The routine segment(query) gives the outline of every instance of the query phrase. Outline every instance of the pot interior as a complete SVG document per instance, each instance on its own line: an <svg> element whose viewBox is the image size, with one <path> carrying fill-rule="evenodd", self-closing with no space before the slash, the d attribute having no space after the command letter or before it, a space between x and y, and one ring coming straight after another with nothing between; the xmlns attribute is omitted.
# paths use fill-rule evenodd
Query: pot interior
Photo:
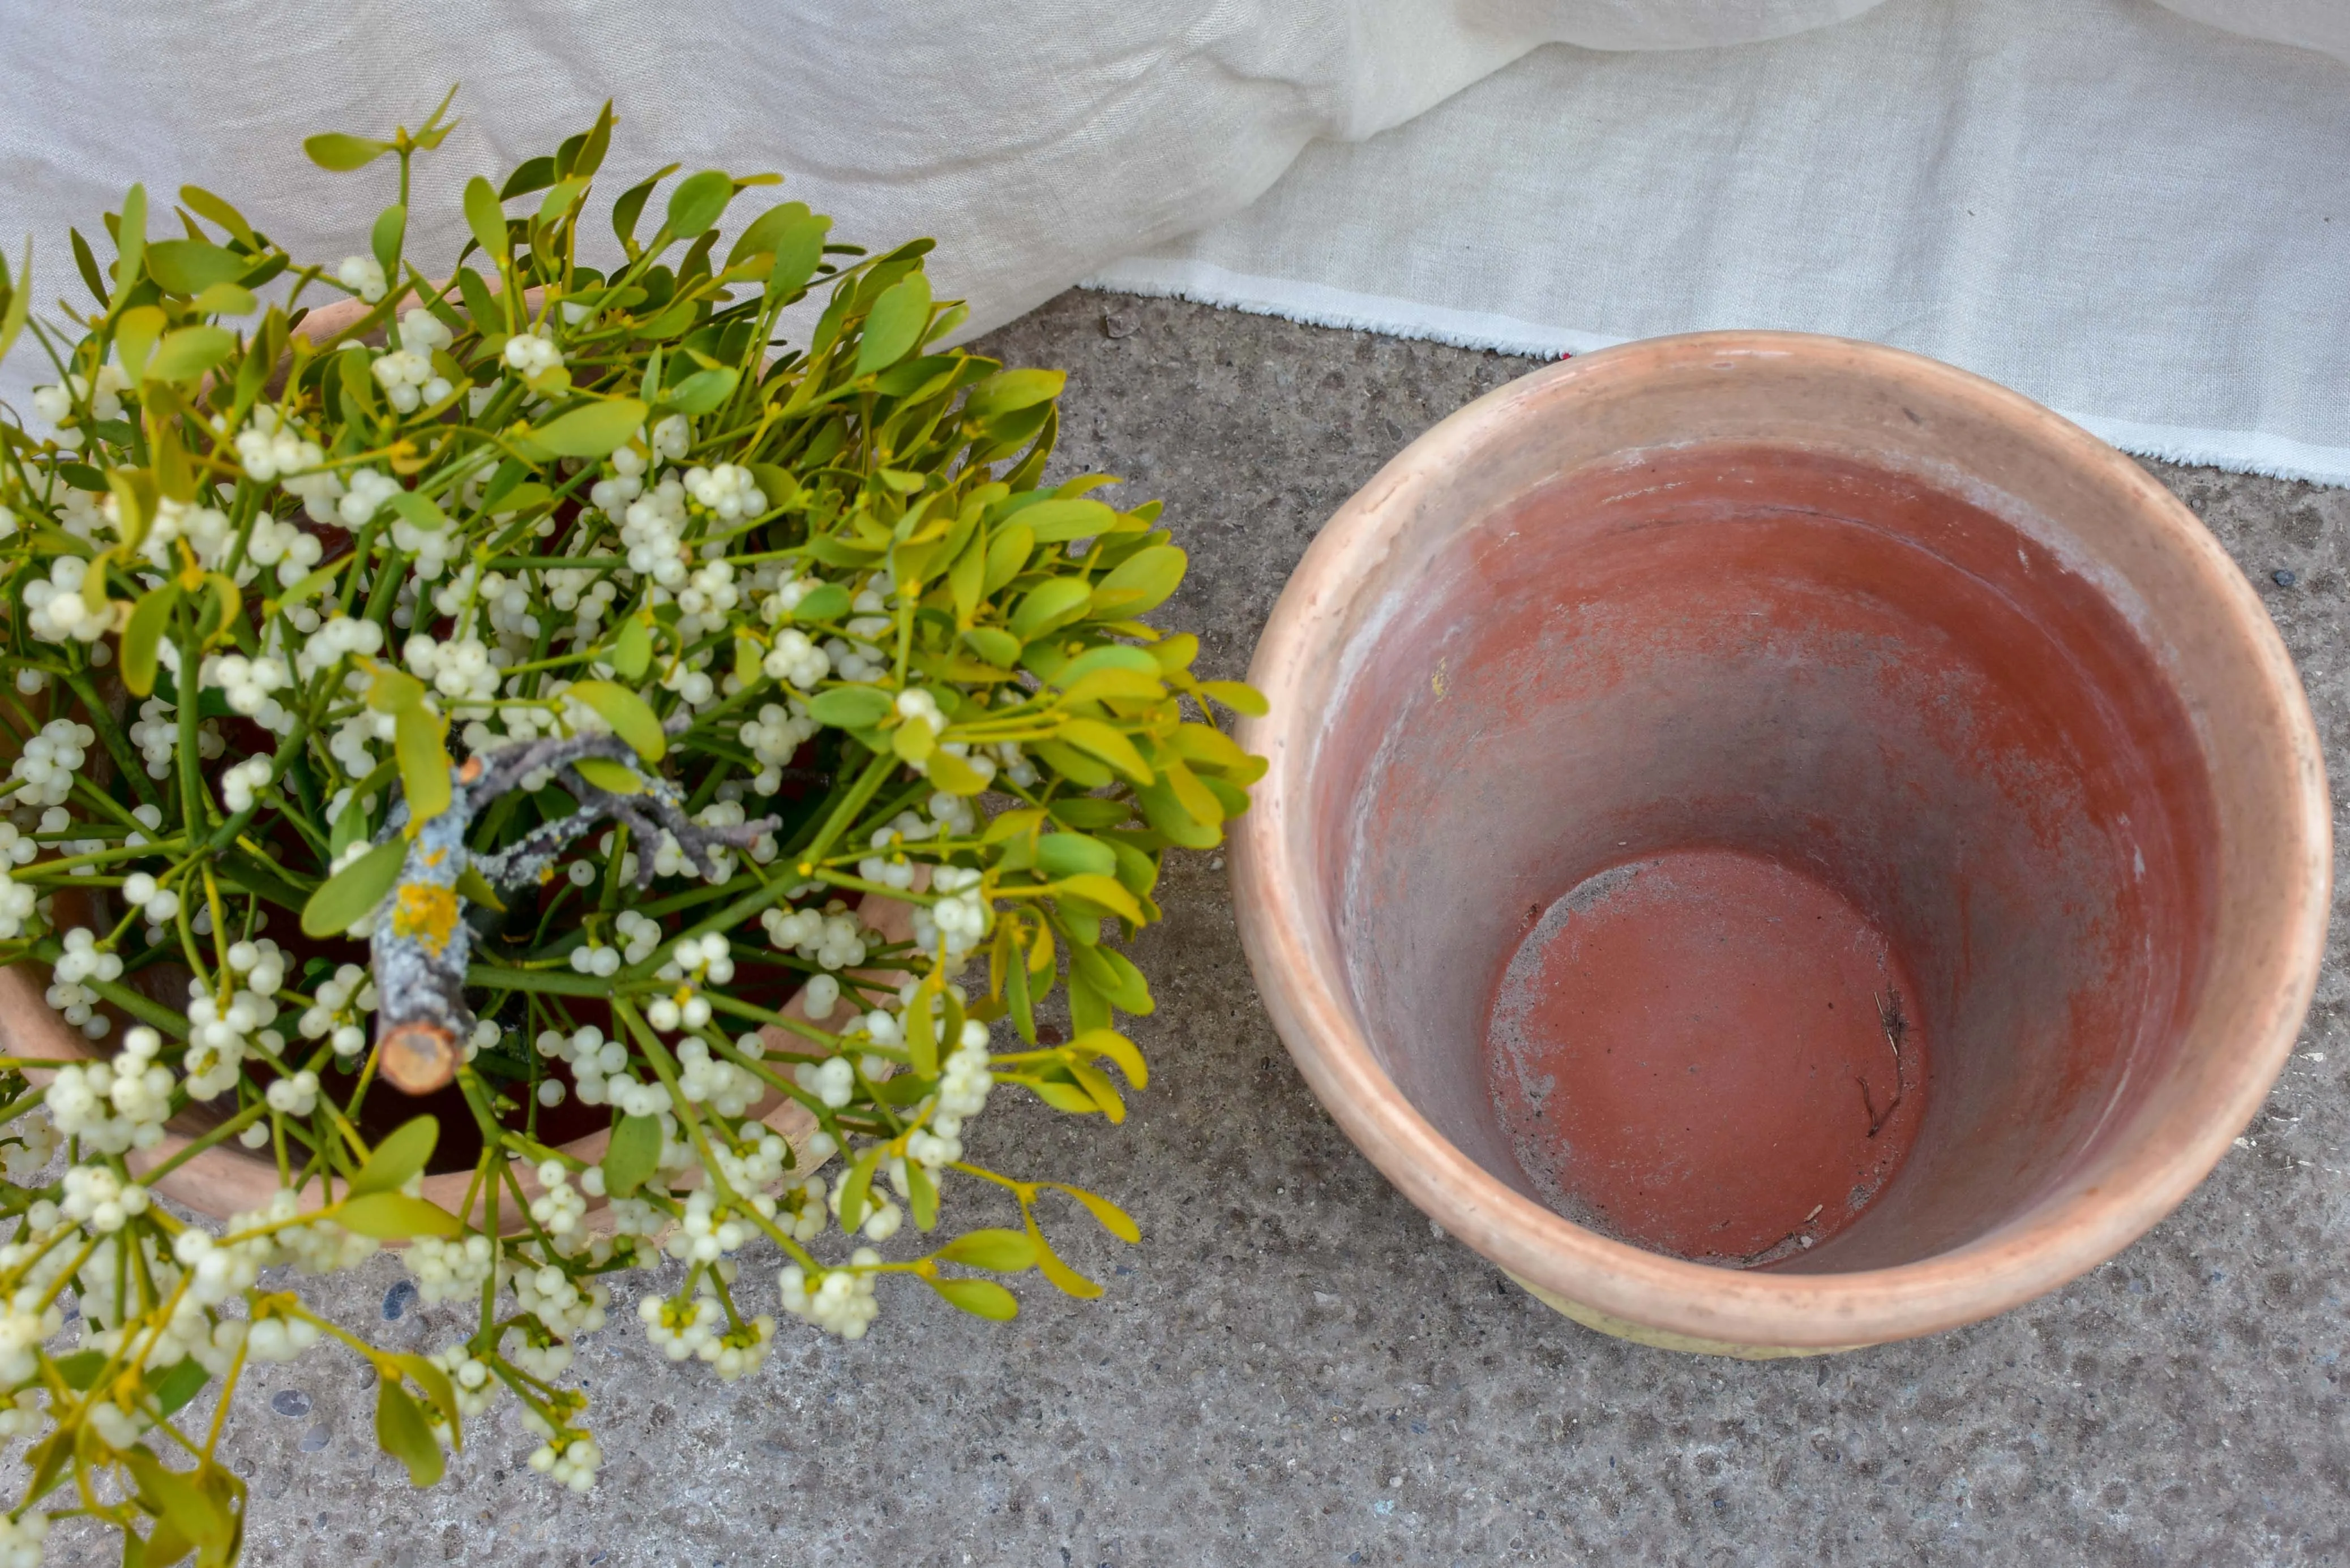
<svg viewBox="0 0 2350 1568"><path fill-rule="evenodd" d="M1960 1245L2025 1214L2109 1137L2175 1054L2205 971L2215 922L2215 810L2203 753L2187 714L2103 574L1968 497L1960 485L1801 448L1709 444L1569 472L1461 529L1366 639L1324 739L1342 795L1323 816L1353 1000L1385 1070L1438 1130L1496 1178L1578 1222L1648 1250L1716 1264L1825 1272L1899 1265Z"/></svg>

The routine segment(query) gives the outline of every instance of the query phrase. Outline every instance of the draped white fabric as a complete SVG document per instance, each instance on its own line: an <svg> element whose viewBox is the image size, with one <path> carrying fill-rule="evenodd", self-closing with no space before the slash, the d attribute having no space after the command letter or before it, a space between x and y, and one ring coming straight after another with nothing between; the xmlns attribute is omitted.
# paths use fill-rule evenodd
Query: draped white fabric
<svg viewBox="0 0 2350 1568"><path fill-rule="evenodd" d="M34 234L44 296L75 292L66 226L89 233L134 179L158 195L188 181L238 196L265 229L307 255L357 253L388 192L378 174L328 176L300 160L302 134L415 123L452 80L467 122L427 164L412 209L426 248L462 243L455 195L466 176L550 146L612 95L622 117L611 172L669 162L786 172L790 193L837 215L839 234L870 244L935 234L941 286L971 298L975 329L1007 319L1086 275L1305 317L1538 350L1716 324L1803 326L1900 342L2000 376L2139 448L2350 482L2350 337L2339 330L2350 240L2350 4L2331 0L1045 0L993 7L955 0L676 0L652 5L427 0L85 5L14 0L0 59L0 237ZM0 392L41 378L24 346L0 371Z"/></svg>
<svg viewBox="0 0 2350 1568"><path fill-rule="evenodd" d="M2211 29L2142 0L1890 0L1856 18L1768 44L1638 57L1544 48L1393 130L1357 144L1317 143L1245 212L1100 271L1100 282L1322 321L1549 355L1671 331L1732 327L1794 327L1889 342L1964 366L2036 397L2128 451L2350 484L2350 73L2335 57ZM2175 7L2350 53L2350 3L2176 0Z"/></svg>

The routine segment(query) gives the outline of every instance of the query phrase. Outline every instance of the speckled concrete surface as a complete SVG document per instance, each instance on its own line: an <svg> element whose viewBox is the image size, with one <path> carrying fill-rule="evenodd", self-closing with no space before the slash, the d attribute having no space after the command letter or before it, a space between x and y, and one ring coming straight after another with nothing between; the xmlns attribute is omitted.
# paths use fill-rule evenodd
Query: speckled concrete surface
<svg viewBox="0 0 2350 1568"><path fill-rule="evenodd" d="M2304 1042L2249 1138L2177 1215L2113 1263L2046 1301L1959 1334L1826 1360L1755 1365L1679 1357L1594 1336L1529 1300L1395 1196L1307 1096L1254 1000L1222 877L1198 857L1173 872L1166 924L1144 941L1163 1005L1136 1029L1157 1070L1123 1129L1001 1103L978 1126L975 1158L1080 1182L1124 1200L1147 1233L1128 1250L1071 1212L1055 1233L1108 1292L1091 1304L1031 1290L1018 1323L997 1328L958 1315L908 1282L861 1344L824 1341L787 1321L764 1375L729 1388L649 1355L627 1300L579 1358L610 1459L591 1498L559 1496L518 1462L534 1444L510 1419L484 1425L441 1489L420 1495L372 1449L370 1386L357 1360L333 1353L275 1373L239 1405L226 1448L254 1481L250 1560L258 1564L910 1564L1710 1563L2251 1564L2350 1563L2350 1439L2341 1385L2350 1229L2350 1035L2338 953ZM1117 296L1068 295L990 340L993 353L1072 370L1063 467L1107 467L1165 501L1194 573L1168 618L1201 629L1214 674L1238 675L1282 582L1317 525L1398 447L1446 411L1530 368L1523 361ZM2336 777L2350 776L2350 493L2199 471L2158 469L2251 573L2309 679ZM453 1336L438 1311L380 1320L399 1268L387 1258L316 1295L418 1347Z"/></svg>

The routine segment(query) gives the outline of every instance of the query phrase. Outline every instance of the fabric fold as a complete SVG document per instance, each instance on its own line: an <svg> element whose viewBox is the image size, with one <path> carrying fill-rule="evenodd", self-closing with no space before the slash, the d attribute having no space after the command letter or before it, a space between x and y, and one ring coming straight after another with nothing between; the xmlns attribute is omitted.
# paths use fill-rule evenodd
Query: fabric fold
<svg viewBox="0 0 2350 1568"><path fill-rule="evenodd" d="M2350 60L2350 10L2334 0L1049 0L978 10L951 0L843 6L807 0L671 0L661 6L455 0L189 0L166 7L19 7L0 71L0 238L35 237L41 298L77 293L66 230L92 234L135 180L156 203L184 181L234 194L272 235L323 261L359 253L390 190L380 171L330 176L300 159L305 134L415 124L453 80L465 123L419 171L410 242L420 254L456 253L463 180L549 147L615 98L614 191L658 161L787 174L786 194L835 214L837 236L874 246L934 234L941 289L969 298L973 333L1012 318L1081 278L1237 276L1383 301L1388 329L1441 333L1460 318L1526 321L1566 342L1727 324L1804 326L1900 342L1997 375L2050 401L2136 427L2250 431L2304 451L2350 447L2333 279L2344 275L2350 78L2309 48ZM11 400L52 373L22 344L0 372ZM2008 350L1986 351L2004 296L2015 300ZM1757 230L1754 213L1777 209L1803 244Z"/></svg>

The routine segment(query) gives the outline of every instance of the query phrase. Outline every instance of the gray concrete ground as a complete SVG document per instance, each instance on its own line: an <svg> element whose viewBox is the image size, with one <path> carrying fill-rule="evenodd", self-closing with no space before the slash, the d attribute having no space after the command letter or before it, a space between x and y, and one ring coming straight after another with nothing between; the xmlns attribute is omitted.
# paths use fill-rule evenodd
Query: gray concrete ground
<svg viewBox="0 0 2350 1568"><path fill-rule="evenodd" d="M559 1494L519 1463L535 1443L511 1421L484 1424L442 1488L421 1495L373 1448L369 1379L355 1358L323 1354L260 1383L239 1405L226 1449L254 1480L250 1560L258 1564L1000 1564L1904 1563L2219 1565L2350 1563L2350 1454L2339 1364L2350 1275L2350 1036L2338 949L2304 1042L2247 1141L2175 1216L2116 1261L2047 1300L1960 1333L1824 1360L1757 1364L1684 1357L1597 1337L1530 1300L1397 1197L1308 1097L1255 1001L1222 876L1201 856L1172 871L1167 921L1142 942L1163 1005L1135 1029L1158 1074L1122 1129L1001 1101L978 1125L974 1158L1111 1193L1139 1216L1145 1241L1125 1249L1072 1211L1055 1233L1108 1292L1090 1304L1029 1289L1020 1320L999 1328L957 1314L907 1281L861 1344L826 1340L787 1320L765 1374L729 1388L650 1354L627 1300L579 1358L609 1460L591 1498ZM1457 405L1532 368L1524 361L1153 301L1072 293L989 339L992 353L1071 370L1062 467L1122 472L1135 493L1162 495L1193 575L1164 618L1201 630L1211 673L1236 677L1289 570L1320 523L1397 448ZM2350 493L2189 469L2157 469L2231 549L2272 608L2309 680L2337 778L2350 752ZM380 1321L399 1268L388 1258L316 1293L420 1348L454 1336L439 1311Z"/></svg>

